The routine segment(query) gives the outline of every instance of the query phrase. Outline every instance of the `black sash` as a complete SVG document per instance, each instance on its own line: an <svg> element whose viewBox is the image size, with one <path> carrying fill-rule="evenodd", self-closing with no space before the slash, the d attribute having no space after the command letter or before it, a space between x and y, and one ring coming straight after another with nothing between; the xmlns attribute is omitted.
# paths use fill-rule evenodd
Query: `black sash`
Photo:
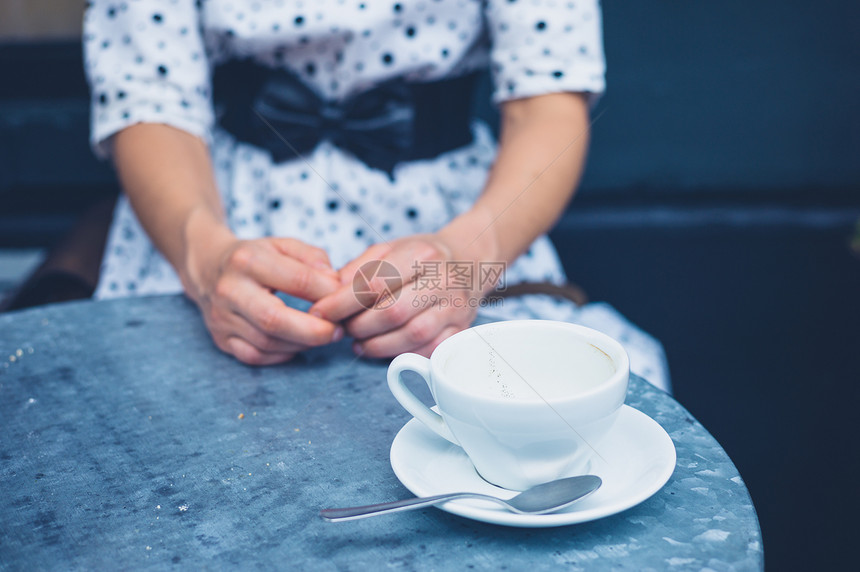
<svg viewBox="0 0 860 572"><path fill-rule="evenodd" d="M474 73L452 79L425 83L415 83L396 78L340 101L324 100L293 73L282 69L271 69L246 60L230 62L215 68L213 95L220 125L239 140L268 150L275 162L282 162L310 152L324 139L352 154L369 166L391 174L397 163L432 158L472 142L470 124L473 93L478 75Z"/></svg>

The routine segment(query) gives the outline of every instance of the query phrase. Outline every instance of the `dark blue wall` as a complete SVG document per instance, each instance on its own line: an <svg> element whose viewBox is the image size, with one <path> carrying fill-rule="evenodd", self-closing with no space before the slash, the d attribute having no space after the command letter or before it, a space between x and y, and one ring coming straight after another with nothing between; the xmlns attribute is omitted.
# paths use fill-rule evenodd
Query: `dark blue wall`
<svg viewBox="0 0 860 572"><path fill-rule="evenodd" d="M831 190L860 196L860 89L860 41L860 3L855 0L727 0L720 2L665 0L607 0L603 3L608 90L596 109L590 163L583 182L582 197L630 194L687 195L703 191L759 191L772 196L798 190L816 194ZM75 188L77 194L89 199L95 187L113 185L111 170L91 159L87 144L87 98L78 43L50 46L0 45L0 197L16 199L24 190L62 194L61 188Z"/></svg>
<svg viewBox="0 0 860 572"><path fill-rule="evenodd" d="M860 183L860 5L856 0L729 0L717 2L669 0L607 0L603 1L608 90L595 112L601 115L594 127L591 161L584 182L584 192L626 190L632 188L693 192L701 189L775 191L790 189L847 189L857 193Z"/></svg>

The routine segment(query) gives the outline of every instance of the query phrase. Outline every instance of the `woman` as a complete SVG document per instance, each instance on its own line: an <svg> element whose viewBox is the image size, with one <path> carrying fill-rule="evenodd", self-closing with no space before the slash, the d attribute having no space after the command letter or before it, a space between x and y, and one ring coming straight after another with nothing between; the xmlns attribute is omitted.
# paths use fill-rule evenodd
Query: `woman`
<svg viewBox="0 0 860 572"><path fill-rule="evenodd" d="M338 0L308 2L163 1L159 2L91 2L85 17L86 64L93 95L92 141L98 154L113 157L125 195L117 207L96 296L102 298L184 291L199 307L217 346L249 365L285 362L304 349L353 336L357 353L384 358L410 350L427 355L441 340L473 323L482 296L495 288L497 274L480 272L505 265L507 285L523 281L564 281L564 274L546 233L564 210L582 172L588 137L588 105L604 88L599 9L596 0L572 2L449 0L387 3ZM635 370L667 388L661 346L605 305L577 306L543 297L528 297L487 310L508 317L540 317L578 321L626 339ZM475 74L489 66L493 73L493 98L502 112L498 150L486 126L468 117ZM378 293L388 289L390 304L367 305L357 294L354 278L382 268L389 273L368 283ZM312 302L307 312L284 304L275 292Z"/></svg>

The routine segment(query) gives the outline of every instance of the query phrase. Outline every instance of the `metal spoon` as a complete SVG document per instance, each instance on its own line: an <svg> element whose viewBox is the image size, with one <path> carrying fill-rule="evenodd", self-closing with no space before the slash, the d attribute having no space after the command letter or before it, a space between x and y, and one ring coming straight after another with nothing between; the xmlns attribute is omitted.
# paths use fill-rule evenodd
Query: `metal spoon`
<svg viewBox="0 0 860 572"><path fill-rule="evenodd" d="M507 500L479 493L463 492L416 498L357 507L325 509L320 511L321 517L331 522L357 519L382 514L426 507L455 499L470 498L493 501L518 514L545 514L561 510L597 490L602 485L602 480L593 474L564 478L535 486Z"/></svg>

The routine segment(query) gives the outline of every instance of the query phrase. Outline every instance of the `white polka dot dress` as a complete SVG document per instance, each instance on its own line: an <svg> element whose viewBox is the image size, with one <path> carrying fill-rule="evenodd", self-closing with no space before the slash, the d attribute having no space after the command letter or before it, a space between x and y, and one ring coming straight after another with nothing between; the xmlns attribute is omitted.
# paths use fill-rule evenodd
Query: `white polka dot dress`
<svg viewBox="0 0 860 572"><path fill-rule="evenodd" d="M239 237L289 236L327 249L334 267L340 267L374 243L414 233L433 232L474 203L495 155L495 144L487 126L474 122L472 143L433 158L398 164L390 174L369 167L325 140L305 156L275 163L268 151L237 140L216 124L211 81L215 65L236 59L250 59L261 65L289 70L325 100L338 101L399 76L419 83L446 79L489 67L493 75L493 102L563 91L585 92L597 97L604 89L604 65L598 0L425 0L396 2L369 0L96 0L89 2L84 21L85 62L92 93L92 144L100 157L109 154L108 138L124 128L142 121L167 124L202 138L210 145L216 177L231 227ZM107 245L96 298L182 292L177 275L148 239L125 198L120 197ZM507 270L507 283L565 279L553 246L544 236ZM666 388L668 380L660 344L633 327L616 312L607 310L593 327L609 330L621 326L646 342L633 369ZM503 315L580 320L589 310L536 298L506 302Z"/></svg>

